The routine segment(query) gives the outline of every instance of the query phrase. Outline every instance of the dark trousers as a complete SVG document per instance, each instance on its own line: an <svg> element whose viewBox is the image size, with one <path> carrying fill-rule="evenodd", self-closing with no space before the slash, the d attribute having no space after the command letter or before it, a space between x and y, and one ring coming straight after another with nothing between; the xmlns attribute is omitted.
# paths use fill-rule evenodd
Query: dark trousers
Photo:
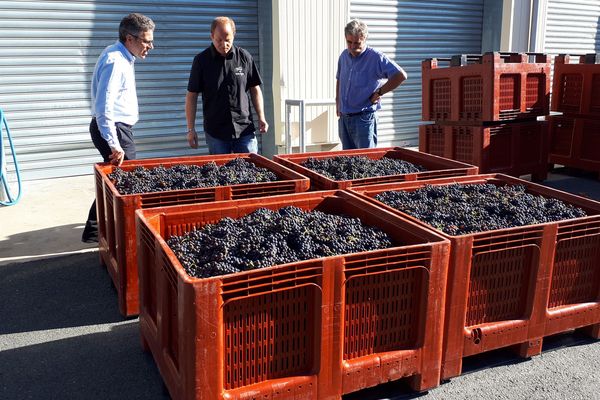
<svg viewBox="0 0 600 400"><path fill-rule="evenodd" d="M131 160L136 158L136 151L133 134L133 126L118 122L115 124L117 132L117 136L120 144L125 153L124 160ZM102 137L95 118L92 118L89 128L92 141L103 158L104 162L109 162L112 152L106 140ZM88 223L96 224L97 219L96 202L95 199L88 213Z"/></svg>

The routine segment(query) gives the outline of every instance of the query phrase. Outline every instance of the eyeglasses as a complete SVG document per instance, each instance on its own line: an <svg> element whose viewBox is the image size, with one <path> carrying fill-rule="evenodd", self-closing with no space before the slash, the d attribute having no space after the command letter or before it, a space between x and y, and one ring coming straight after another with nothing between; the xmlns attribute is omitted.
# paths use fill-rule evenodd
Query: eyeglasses
<svg viewBox="0 0 600 400"><path fill-rule="evenodd" d="M128 34L139 40L146 45L151 46L155 43L154 42L153 40L147 40L143 39L135 34L129 33Z"/></svg>

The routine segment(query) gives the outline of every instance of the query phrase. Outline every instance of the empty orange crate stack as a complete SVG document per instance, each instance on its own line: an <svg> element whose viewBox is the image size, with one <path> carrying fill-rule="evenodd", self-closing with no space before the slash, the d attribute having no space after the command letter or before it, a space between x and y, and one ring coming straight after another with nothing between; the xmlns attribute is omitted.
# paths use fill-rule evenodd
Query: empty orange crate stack
<svg viewBox="0 0 600 400"><path fill-rule="evenodd" d="M382 148L347 150L324 152L312 152L297 154L274 155L273 160L311 179L311 189L318 190L343 189L355 186L363 186L389 182L408 181L467 175L474 175L478 173L478 168L469 164L399 147ZM329 159L337 156L362 156L377 160L386 157L405 161L425 167L427 171L398 175L393 175L337 181L301 165L310 158L323 159Z"/></svg>
<svg viewBox="0 0 600 400"><path fill-rule="evenodd" d="M422 62L422 119L436 122L420 128L419 151L441 155L458 160L462 157L480 161L477 165L482 173L501 172L516 176L533 174L535 180L544 180L547 175L547 125L540 121L536 121L537 117L549 114L550 61L548 55L535 53L495 53L480 55L458 55L448 59L427 59ZM492 147L497 144L504 147L528 144L533 134L537 140L534 147L540 154L533 157L536 163L519 158L519 149L512 149L505 157L514 157L504 162L500 170L494 168L498 166L484 162L491 159L490 153L502 151ZM449 62L449 67L440 68L438 62ZM496 141L490 138L495 135L501 135ZM529 138L516 137L522 133ZM518 127L506 127L510 123ZM457 126L455 130L446 126ZM531 147L522 151L531 151Z"/></svg>
<svg viewBox="0 0 600 400"><path fill-rule="evenodd" d="M574 60L568 55L562 54L555 57L554 66L553 91L551 107L552 111L563 112L562 116L549 116L550 130L550 137L549 162L596 172L600 172L600 154L598 150L600 143L600 54L589 54L580 56L577 63L570 63Z"/></svg>
<svg viewBox="0 0 600 400"><path fill-rule="evenodd" d="M529 55L524 53L501 53L495 52L482 55L458 55L448 59L427 59L422 62L422 114L424 120L467 124L520 119L529 119L549 114L550 60L546 54L533 54L534 62L528 62ZM439 68L438 61L450 62L450 67Z"/></svg>
<svg viewBox="0 0 600 400"><path fill-rule="evenodd" d="M570 55L562 54L555 57L554 62L553 93L552 98L551 110L559 112L573 117L594 118L600 118L600 53L579 56L579 63L570 63L573 61Z"/></svg>
<svg viewBox="0 0 600 400"><path fill-rule="evenodd" d="M136 211L141 298L140 309L140 327L143 347L151 351L172 398L177 399L272 398L340 398L344 394L392 380L410 376L415 390L425 390L439 385L446 275L450 243L433 232L345 191L326 191L150 209ZM400 245L387 249L315 259L205 279L189 277L165 241L172 235L179 235L226 217L239 218L259 208L278 209L285 206L296 206L306 210L318 210L360 218L363 223L383 229Z"/></svg>
<svg viewBox="0 0 600 400"><path fill-rule="evenodd" d="M600 203L505 175L490 174L473 177L461 177L431 180L426 182L408 182L384 184L350 189L386 210L396 213L432 229L429 225L375 200L377 194L387 191L410 191L429 185L469 184L524 185L530 193L558 199L582 208L589 215L582 218L455 236L434 230L451 241L451 252L449 269L444 329L444 342L441 378L446 379L457 376L462 372L462 358L499 348L512 347L524 358L541 353L543 337L584 327L591 336L600 339Z"/></svg>
<svg viewBox="0 0 600 400"><path fill-rule="evenodd" d="M544 181L547 176L548 138L546 121L529 121L518 123L502 123L491 126L445 125L439 124L423 125L419 127L420 150L435 155L479 166L482 172L493 173L503 173L518 176L531 174L534 181Z"/></svg>
<svg viewBox="0 0 600 400"><path fill-rule="evenodd" d="M135 210L171 205L209 202L220 200L257 197L305 191L309 189L309 179L260 155L244 153L238 154L153 159L125 161L120 168L128 172L138 167L152 168L159 166L169 167L180 164L193 165L203 165L213 160L218 166L239 157L274 172L278 177L278 181L271 182L212 187L125 195L118 192L108 176L116 167L107 163L95 164L96 193L99 235L99 250L102 261L107 268L117 291L120 312L125 316L138 315L139 299L135 228Z"/></svg>

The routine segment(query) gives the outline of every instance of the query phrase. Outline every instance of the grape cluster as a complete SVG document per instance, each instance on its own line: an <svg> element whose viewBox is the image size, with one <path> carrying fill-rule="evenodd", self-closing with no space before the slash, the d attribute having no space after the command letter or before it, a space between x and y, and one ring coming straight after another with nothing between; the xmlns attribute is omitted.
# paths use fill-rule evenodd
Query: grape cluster
<svg viewBox="0 0 600 400"><path fill-rule="evenodd" d="M393 191L383 192L375 196L377 200L417 218L450 235L459 235L549 222L586 216L585 211L570 204L566 204L560 200L527 193L524 185L463 184L454 184L445 186L433 186L427 185L414 191Z"/></svg>
<svg viewBox="0 0 600 400"><path fill-rule="evenodd" d="M300 164L305 167L336 181L341 180L350 180L373 177L421 172L427 170L423 167L403 160L386 157L379 159L372 159L365 156L334 156L336 157L319 159L311 157Z"/></svg>
<svg viewBox="0 0 600 400"><path fill-rule="evenodd" d="M223 165L218 165L213 161L200 165L190 165L180 164L169 167L160 166L153 168L136 167L130 172L117 168L108 176L121 194L145 193L208 187L233 185L276 181L278 179L275 173L265 168L260 167L242 158L235 158Z"/></svg>
<svg viewBox="0 0 600 400"><path fill-rule="evenodd" d="M200 229L193 230L183 235L170 237L167 242L188 274L194 277L203 278L316 258L387 248L394 245L391 238L379 228L363 225L359 218L330 214L316 210L306 211L294 206L287 206L274 211L266 208L261 208L238 219L224 218L213 224L208 224Z"/></svg>

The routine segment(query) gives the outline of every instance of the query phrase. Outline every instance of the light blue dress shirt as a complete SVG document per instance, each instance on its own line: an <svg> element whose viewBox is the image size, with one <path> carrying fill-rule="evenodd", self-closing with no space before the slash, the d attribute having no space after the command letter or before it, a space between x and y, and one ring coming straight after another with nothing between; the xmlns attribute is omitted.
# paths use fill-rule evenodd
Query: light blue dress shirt
<svg viewBox="0 0 600 400"><path fill-rule="evenodd" d="M382 53L368 46L358 57L352 57L347 49L342 52L338 60L338 65L336 77L339 83L339 88L340 112L344 114L365 111L375 111L381 108L380 101L373 105L370 100L370 96L380 87L384 84L386 80L398 73L403 71L399 65Z"/></svg>
<svg viewBox="0 0 600 400"><path fill-rule="evenodd" d="M96 119L101 134L112 150L123 151L119 143L115 123L120 122L133 126L138 120L139 113L136 89L134 65L135 58L119 40L116 43L107 47L100 56L95 66L91 84L91 94L92 114Z"/></svg>

